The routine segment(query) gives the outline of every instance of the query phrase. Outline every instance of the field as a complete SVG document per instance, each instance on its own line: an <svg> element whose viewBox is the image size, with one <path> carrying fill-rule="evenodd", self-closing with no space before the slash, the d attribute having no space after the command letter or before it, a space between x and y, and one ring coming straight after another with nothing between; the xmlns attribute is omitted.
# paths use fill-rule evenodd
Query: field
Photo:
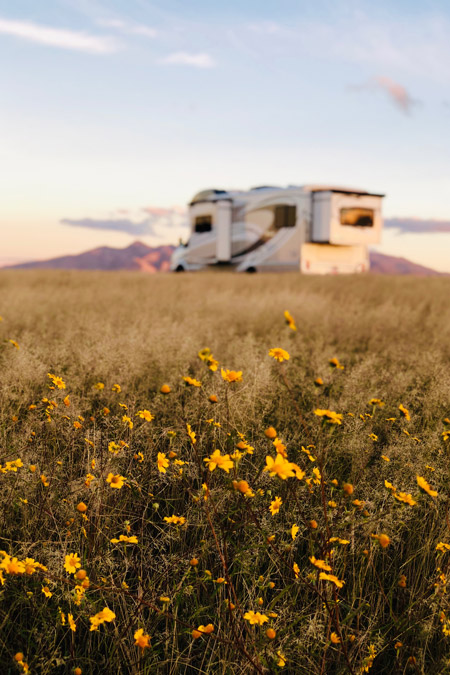
<svg viewBox="0 0 450 675"><path fill-rule="evenodd" d="M329 674L348 673L450 673L450 514L450 280L439 278L240 276L223 273L147 276L131 273L0 272L0 411L2 504L0 538L0 673L238 674L254 673Z"/></svg>

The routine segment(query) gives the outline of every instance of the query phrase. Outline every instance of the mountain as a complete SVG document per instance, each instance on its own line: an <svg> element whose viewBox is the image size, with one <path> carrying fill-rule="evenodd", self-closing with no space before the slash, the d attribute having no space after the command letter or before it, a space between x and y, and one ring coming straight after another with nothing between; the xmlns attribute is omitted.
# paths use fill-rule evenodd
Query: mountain
<svg viewBox="0 0 450 675"><path fill-rule="evenodd" d="M76 255L60 257L42 261L36 261L9 266L8 269L46 269L103 270L138 270L148 273L153 273L170 270L170 260L174 247L167 245L152 248L141 242L137 241L122 249L107 247L101 247ZM375 252L370 252L371 273L380 274L428 276L439 276L444 274L412 262L404 258L391 256Z"/></svg>
<svg viewBox="0 0 450 675"><path fill-rule="evenodd" d="M46 269L101 270L139 270L149 273L155 273L159 271L168 271L170 267L170 260L174 247L169 245L152 248L141 242L137 241L123 249L104 247L97 248L77 255L65 256L42 261L33 261L8 267L15 269Z"/></svg>
<svg viewBox="0 0 450 675"><path fill-rule="evenodd" d="M432 276L447 276L447 274L412 262L404 258L387 255L372 251L370 251L370 272L377 274L408 275L412 275L425 277Z"/></svg>

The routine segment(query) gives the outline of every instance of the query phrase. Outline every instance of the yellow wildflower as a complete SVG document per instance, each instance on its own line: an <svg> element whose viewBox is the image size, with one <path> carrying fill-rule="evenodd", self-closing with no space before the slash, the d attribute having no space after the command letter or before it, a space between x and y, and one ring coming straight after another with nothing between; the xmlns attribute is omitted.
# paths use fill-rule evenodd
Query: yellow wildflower
<svg viewBox="0 0 450 675"><path fill-rule="evenodd" d="M118 384L114 384L112 387L112 392L116 393L120 393L121 391L121 386Z"/></svg>
<svg viewBox="0 0 450 675"><path fill-rule="evenodd" d="M124 483L127 479L124 477L120 475L115 475L111 473L109 473L106 479L106 481L110 486L111 488L120 489L123 487Z"/></svg>
<svg viewBox="0 0 450 675"><path fill-rule="evenodd" d="M273 348L269 350L268 354L273 358L280 363L282 362L290 359L290 357L289 353L285 350L281 348Z"/></svg>
<svg viewBox="0 0 450 675"><path fill-rule="evenodd" d="M148 647L150 647L150 640L151 638L149 634L144 633L144 629L139 629L134 633L135 645L139 646L142 650Z"/></svg>
<svg viewBox="0 0 450 675"><path fill-rule="evenodd" d="M201 382L195 379L188 376L186 376L182 378L188 386L200 387L202 386Z"/></svg>
<svg viewBox="0 0 450 675"><path fill-rule="evenodd" d="M299 530L299 528L297 524L293 524L291 528L291 536L294 541L296 537Z"/></svg>
<svg viewBox="0 0 450 675"><path fill-rule="evenodd" d="M295 475L294 470L294 465L286 459L280 454L277 454L275 460L270 456L266 456L266 465L263 471L268 471L270 476L274 476L276 475L283 480L284 480Z"/></svg>
<svg viewBox="0 0 450 675"><path fill-rule="evenodd" d="M345 581L343 580L339 580L335 575L329 574L325 572L321 572L319 575L319 579L329 581L334 584L337 588L342 588L345 583Z"/></svg>
<svg viewBox="0 0 450 675"><path fill-rule="evenodd" d="M416 476L418 487L432 497L436 497L438 494L438 492L432 489L429 484L424 478L420 476Z"/></svg>
<svg viewBox="0 0 450 675"><path fill-rule="evenodd" d="M330 359L329 358L329 362L330 366L334 368L343 370L344 368L344 366L340 364L339 360L335 357Z"/></svg>
<svg viewBox="0 0 450 675"><path fill-rule="evenodd" d="M332 569L330 565L323 560L317 559L313 556L312 556L308 558L312 564L319 569L330 572Z"/></svg>
<svg viewBox="0 0 450 675"><path fill-rule="evenodd" d="M142 410L141 410L135 415L143 419L148 422L152 421L154 419L154 415L152 415L150 411L146 409Z"/></svg>
<svg viewBox="0 0 450 675"><path fill-rule="evenodd" d="M406 420L408 421L411 419L410 414L410 413L401 403L398 407L399 410Z"/></svg>
<svg viewBox="0 0 450 675"><path fill-rule="evenodd" d="M168 459L166 458L166 454L161 452L158 452L157 459L157 463L158 471L162 473L166 473L166 470L170 463Z"/></svg>
<svg viewBox="0 0 450 675"><path fill-rule="evenodd" d="M269 510L272 515L274 515L278 513L283 502L281 497L275 497L275 498L271 503L269 507Z"/></svg>
<svg viewBox="0 0 450 675"><path fill-rule="evenodd" d="M258 625L262 626L266 622L269 620L267 616L258 612L255 613L253 610L249 610L244 614L244 618L252 625Z"/></svg>
<svg viewBox="0 0 450 675"><path fill-rule="evenodd" d="M166 523L171 523L176 525L180 524L181 525L185 524L186 520L184 516L171 515L173 516L168 517L164 517L164 521L168 522Z"/></svg>
<svg viewBox="0 0 450 675"><path fill-rule="evenodd" d="M72 632L76 632L76 624L71 613L68 613L67 615L67 619L71 630Z"/></svg>
<svg viewBox="0 0 450 675"><path fill-rule="evenodd" d="M91 622L91 626L90 631L94 631L98 629L98 626L106 622L110 622L114 621L116 617L115 613L111 611L107 606L105 608L92 617L89 617L89 621Z"/></svg>
<svg viewBox="0 0 450 675"><path fill-rule="evenodd" d="M64 569L70 574L75 574L77 569L81 567L80 556L76 553L71 553L65 556Z"/></svg>
<svg viewBox="0 0 450 675"><path fill-rule="evenodd" d="M209 467L209 471L214 471L217 467L223 469L227 474L232 467L233 469L233 463L230 458L230 454L221 455L220 450L215 450L210 457L203 460Z"/></svg>
<svg viewBox="0 0 450 675"><path fill-rule="evenodd" d="M331 424L341 425L342 423L343 415L326 409L314 409L314 414L321 417L324 417L327 422Z"/></svg>
<svg viewBox="0 0 450 675"><path fill-rule="evenodd" d="M240 382L242 381L242 371L235 371L221 368L221 375L224 381L225 381L229 383Z"/></svg>

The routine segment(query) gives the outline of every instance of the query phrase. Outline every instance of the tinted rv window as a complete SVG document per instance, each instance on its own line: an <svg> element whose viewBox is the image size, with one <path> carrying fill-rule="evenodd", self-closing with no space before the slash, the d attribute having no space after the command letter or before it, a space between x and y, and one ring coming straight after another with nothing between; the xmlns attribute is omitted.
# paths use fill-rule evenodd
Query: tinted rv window
<svg viewBox="0 0 450 675"><path fill-rule="evenodd" d="M195 229L194 227L196 233L201 233L210 232L212 229L212 220L211 216L198 216L195 220Z"/></svg>
<svg viewBox="0 0 450 675"><path fill-rule="evenodd" d="M295 227L296 221L296 207L288 205L275 205L275 213L274 226L276 230L287 227Z"/></svg>
<svg viewBox="0 0 450 675"><path fill-rule="evenodd" d="M342 208L340 211L340 221L341 225L345 225L361 227L372 227L374 223L374 212L372 209L353 207L355 208Z"/></svg>

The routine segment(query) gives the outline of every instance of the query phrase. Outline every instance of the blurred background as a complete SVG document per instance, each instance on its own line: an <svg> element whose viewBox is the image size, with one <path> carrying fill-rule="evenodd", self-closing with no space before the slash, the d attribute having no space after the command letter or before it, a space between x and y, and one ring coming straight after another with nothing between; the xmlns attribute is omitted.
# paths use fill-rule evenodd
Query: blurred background
<svg viewBox="0 0 450 675"><path fill-rule="evenodd" d="M224 4L202 0L14 0L0 0L0 173L0 266L73 254L102 246L123 248L138 240L152 247L175 243L186 234L186 205L196 192L209 187L245 189L260 184L334 183L386 193L384 205L385 226L379 252L405 258L438 271L450 272L450 40L450 4L445 0L380 0L376 3L359 0L229 0Z"/></svg>

